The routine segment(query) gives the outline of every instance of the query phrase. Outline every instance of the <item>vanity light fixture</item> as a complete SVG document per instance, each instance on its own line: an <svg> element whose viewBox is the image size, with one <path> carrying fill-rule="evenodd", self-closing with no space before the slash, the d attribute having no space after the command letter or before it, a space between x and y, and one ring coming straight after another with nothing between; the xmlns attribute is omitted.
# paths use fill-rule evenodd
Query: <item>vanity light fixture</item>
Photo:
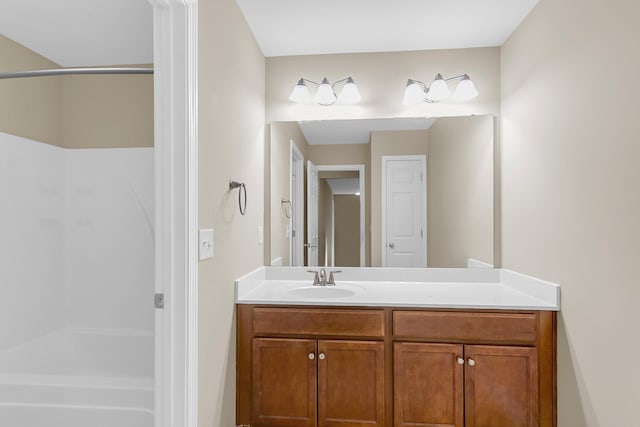
<svg viewBox="0 0 640 427"><path fill-rule="evenodd" d="M336 103L347 104L353 104L358 103L361 99L359 91L351 76L343 79L339 80L332 84L325 78L319 83L303 78L300 78L294 87L289 98L290 101L303 104L309 104L313 102L325 106L332 105ZM306 83L310 83L316 85L317 89L314 97L311 97ZM336 96L335 88L339 83L343 83L342 89L340 95Z"/></svg>
<svg viewBox="0 0 640 427"><path fill-rule="evenodd" d="M451 92L448 85L448 81L452 80L461 79L457 85L452 98L454 101L461 102L470 101L478 96L478 92L473 82L470 78L468 74L461 75L445 79L439 72L429 87L423 82L412 79L408 79L403 100L403 104L407 106L415 105L422 102L433 103L437 103L449 98Z"/></svg>

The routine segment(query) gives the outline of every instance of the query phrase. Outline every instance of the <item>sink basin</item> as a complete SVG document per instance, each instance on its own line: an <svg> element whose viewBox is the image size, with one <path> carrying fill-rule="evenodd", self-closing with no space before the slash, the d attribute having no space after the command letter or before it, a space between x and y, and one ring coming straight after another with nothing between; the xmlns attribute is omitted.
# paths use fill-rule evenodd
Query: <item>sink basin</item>
<svg viewBox="0 0 640 427"><path fill-rule="evenodd" d="M289 295L300 298L323 299L344 298L354 296L356 292L353 290L348 288L332 286L308 286L304 287L301 287L288 290Z"/></svg>

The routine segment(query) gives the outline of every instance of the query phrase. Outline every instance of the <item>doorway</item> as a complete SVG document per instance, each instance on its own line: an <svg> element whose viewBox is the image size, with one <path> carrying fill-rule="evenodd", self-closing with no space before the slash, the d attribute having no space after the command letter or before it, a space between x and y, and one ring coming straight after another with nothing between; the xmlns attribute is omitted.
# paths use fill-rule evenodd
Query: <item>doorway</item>
<svg viewBox="0 0 640 427"><path fill-rule="evenodd" d="M336 220L336 214L346 205L352 204L354 200L341 200L343 196L349 196L356 197L359 214L355 222L351 225L345 225L345 231L351 232L355 231L355 246L359 254L354 266L365 266L365 166L361 164L351 165L314 165L311 161L307 161L307 242L305 246L307 250L307 265L312 266L324 265L329 266L340 265L335 262L337 258L344 259L340 256L341 248L336 249L335 244L341 239L336 239L336 232L344 222ZM331 190L329 182L332 178L322 180L323 186L320 185L321 176L333 176L326 173L341 174L355 173L356 186L348 190ZM335 180L334 185L346 184L350 187L352 177L340 177L335 174ZM325 193L330 194L330 197L321 197L321 188L326 186ZM321 231L319 221L322 217L325 229ZM338 231L342 239L348 233ZM350 220L345 223L351 224Z"/></svg>

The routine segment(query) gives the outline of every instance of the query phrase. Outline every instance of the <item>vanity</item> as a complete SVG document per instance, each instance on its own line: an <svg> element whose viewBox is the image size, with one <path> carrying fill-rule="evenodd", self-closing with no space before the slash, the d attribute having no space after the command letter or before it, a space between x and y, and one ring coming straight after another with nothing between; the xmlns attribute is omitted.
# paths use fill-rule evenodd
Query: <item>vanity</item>
<svg viewBox="0 0 640 427"><path fill-rule="evenodd" d="M560 304L559 286L507 270L493 269L423 269L345 268L336 279L336 287L311 286L313 277L303 268L262 267L236 282L237 326L237 425L266 426L316 426L349 427L361 426L550 427L556 425L556 317Z"/></svg>

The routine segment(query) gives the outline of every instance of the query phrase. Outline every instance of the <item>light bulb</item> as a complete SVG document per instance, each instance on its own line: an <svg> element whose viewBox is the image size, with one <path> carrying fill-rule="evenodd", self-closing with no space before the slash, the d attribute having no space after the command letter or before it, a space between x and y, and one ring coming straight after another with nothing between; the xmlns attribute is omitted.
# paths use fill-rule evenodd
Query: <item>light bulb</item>
<svg viewBox="0 0 640 427"><path fill-rule="evenodd" d="M348 76L346 83L345 83L339 96L338 97L338 102L345 104L354 104L360 102L361 98L359 91L352 78Z"/></svg>
<svg viewBox="0 0 640 427"><path fill-rule="evenodd" d="M466 73L458 84L454 93L453 100L463 102L472 100L478 96L478 92L473 82Z"/></svg>
<svg viewBox="0 0 640 427"><path fill-rule="evenodd" d="M333 105L336 101L336 96L331 85L329 83L327 78L324 78L318 88L316 94L314 98L314 102L324 106Z"/></svg>
<svg viewBox="0 0 640 427"><path fill-rule="evenodd" d="M441 101L445 99L450 95L450 91L447 82L443 78L441 74L437 74L435 79L430 86L427 93L427 99L431 101L437 102Z"/></svg>
<svg viewBox="0 0 640 427"><path fill-rule="evenodd" d="M293 102L300 103L311 103L311 97L308 88L305 84L303 79L301 78L298 82L294 87L288 99Z"/></svg>
<svg viewBox="0 0 640 427"><path fill-rule="evenodd" d="M403 105L410 106L418 104L422 102L426 99L426 94L420 85L416 81L409 79L406 86L403 101Z"/></svg>

